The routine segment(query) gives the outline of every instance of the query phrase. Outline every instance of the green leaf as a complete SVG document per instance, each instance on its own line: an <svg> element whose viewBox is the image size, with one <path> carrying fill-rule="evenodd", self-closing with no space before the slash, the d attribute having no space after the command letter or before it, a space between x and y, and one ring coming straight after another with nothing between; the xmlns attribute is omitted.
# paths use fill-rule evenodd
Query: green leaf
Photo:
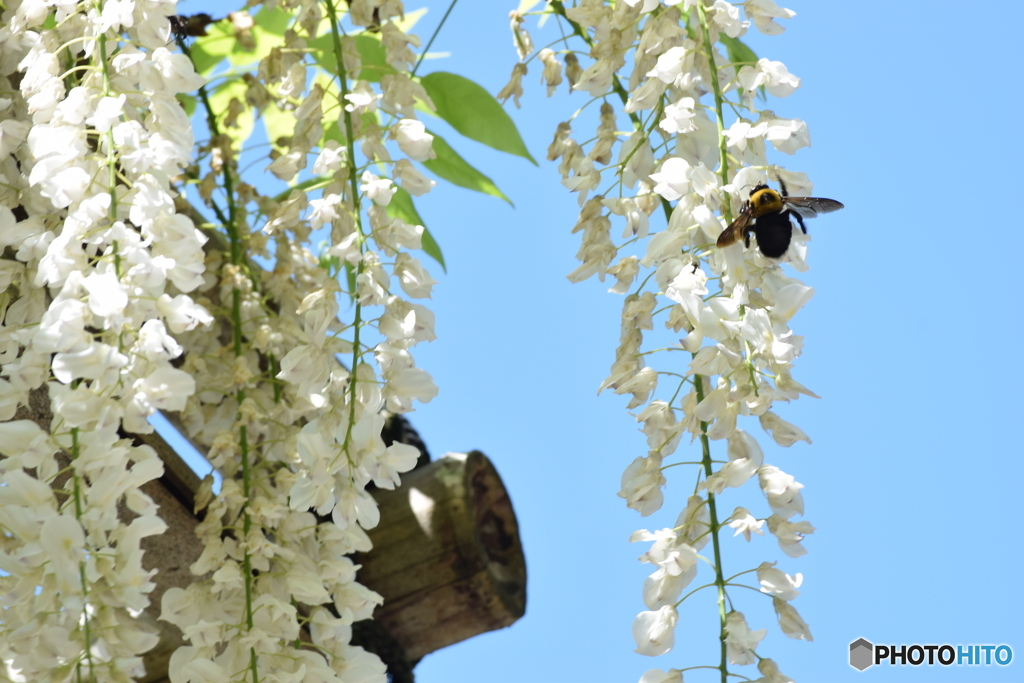
<svg viewBox="0 0 1024 683"><path fill-rule="evenodd" d="M346 282L348 287L347 292L351 301L355 303L356 297L357 284L356 279L357 275L356 270L349 261L344 261L343 265L346 278Z"/></svg>
<svg viewBox="0 0 1024 683"><path fill-rule="evenodd" d="M261 60L269 54L274 47L279 47L285 44L284 33L292 19L291 15L287 12L278 8L273 10L262 9L253 18L255 24L251 30L251 36L256 46L252 49L248 49L232 35L232 48L228 56L230 63L237 67L251 65Z"/></svg>
<svg viewBox="0 0 1024 683"><path fill-rule="evenodd" d="M399 219L411 225L420 225L424 227L424 232L422 238L422 248L425 253L436 261L446 273L446 265L440 248L415 208L411 195L401 187L397 187L395 193L386 209L389 216Z"/></svg>
<svg viewBox="0 0 1024 683"><path fill-rule="evenodd" d="M726 47L727 54L731 63L736 64L748 64L752 66L758 61L758 57L751 48L737 38L732 38L724 34L720 34L719 39L722 44Z"/></svg>
<svg viewBox="0 0 1024 683"><path fill-rule="evenodd" d="M293 18L291 13L278 7L271 9L265 7L257 13L253 19L255 24L269 33L283 37Z"/></svg>
<svg viewBox="0 0 1024 683"><path fill-rule="evenodd" d="M265 129L268 141L279 151L286 151L287 145L281 146L278 141L282 138L290 138L294 133L296 124L294 112L282 112L275 103L269 103L262 112L261 116Z"/></svg>
<svg viewBox="0 0 1024 683"><path fill-rule="evenodd" d="M284 44L284 33L292 18L290 14L280 9L263 9L253 17L254 25L250 31L255 47L249 50L236 36L231 22L226 19L206 26L206 35L196 39L190 49L190 55L197 72L208 77L217 65L227 58L234 66L245 66L262 60L272 48Z"/></svg>
<svg viewBox="0 0 1024 683"><path fill-rule="evenodd" d="M345 137L337 120L333 120L325 127L324 142L332 140L337 141L340 145L344 145L346 141Z"/></svg>
<svg viewBox="0 0 1024 683"><path fill-rule="evenodd" d="M308 46L311 50L311 55L316 63L327 72L332 73L336 73L336 61L333 49L333 40L331 35L328 33L307 41Z"/></svg>
<svg viewBox="0 0 1024 683"><path fill-rule="evenodd" d="M346 138L340 123L343 124L344 117L330 116L323 121L324 133L321 146L332 140L336 141L340 146L346 146ZM336 101L341 98L340 91L335 77L322 70L317 70L316 74L313 79L313 84L318 84L325 89L325 100ZM378 125L378 121L375 117L376 111L372 114L364 114L363 121L364 125L368 123L372 126Z"/></svg>
<svg viewBox="0 0 1024 683"><path fill-rule="evenodd" d="M324 249L325 245L321 244L321 249L318 258L318 266L332 275L340 272L341 268L341 263L339 257L326 254Z"/></svg>
<svg viewBox="0 0 1024 683"><path fill-rule="evenodd" d="M361 69L357 79L378 83L383 75L396 73L395 69L387 63L385 50L378 34L364 33L351 36L360 55ZM329 23L325 21L322 26L323 33L307 43L313 50L314 60L326 71L331 74L337 74L337 64L334 52L334 42ZM403 33L408 33L422 16L427 13L427 8L406 13L403 19L394 22Z"/></svg>
<svg viewBox="0 0 1024 683"><path fill-rule="evenodd" d="M395 69L387 63L385 49L380 40L371 35L364 34L355 37L354 41L361 57L362 66L359 77L369 82L379 82L383 75L396 73Z"/></svg>
<svg viewBox="0 0 1024 683"><path fill-rule="evenodd" d="M220 21L207 26L205 36L196 38L189 51L190 56L197 73L204 76L209 76L217 65L228 56L237 42L229 21Z"/></svg>
<svg viewBox="0 0 1024 683"><path fill-rule="evenodd" d="M425 225L415 206L411 195L400 186L395 186L396 191L386 209L388 215L393 218L397 218L411 225Z"/></svg>
<svg viewBox="0 0 1024 683"><path fill-rule="evenodd" d="M231 138L236 149L242 149L244 143L252 134L255 123L252 108L246 106L243 111L236 119L237 127L226 127L224 121L228 111L229 104L232 99L237 99L244 104L247 87L246 83L239 78L231 78L226 80L217 87L209 97L211 109L216 113L218 124L220 131Z"/></svg>
<svg viewBox="0 0 1024 683"><path fill-rule="evenodd" d="M492 180L472 166L453 150L442 137L428 130L434 137L432 146L437 158L422 162L424 166L437 176L450 182L455 185L500 198L512 204L511 200L494 184Z"/></svg>
<svg viewBox="0 0 1024 683"><path fill-rule="evenodd" d="M535 165L538 165L528 151L512 119L495 98L482 87L469 79L447 72L435 72L423 77L420 81L436 107L438 115L464 136L500 151L525 158Z"/></svg>
<svg viewBox="0 0 1024 683"><path fill-rule="evenodd" d="M344 147L347 144L344 130L342 128L344 118L332 118L325 128L323 141L325 143L330 140L334 140ZM363 130L379 127L380 123L379 111L377 112L363 112L362 119Z"/></svg>
<svg viewBox="0 0 1024 683"><path fill-rule="evenodd" d="M188 117L191 118L195 113L197 102L196 97L182 93L174 95L182 106Z"/></svg>
<svg viewBox="0 0 1024 683"><path fill-rule="evenodd" d="M358 79L370 82L379 82L383 75L396 73L394 69L387 63L385 50L378 37L367 34L361 34L353 38L361 59L361 67ZM315 61L326 71L331 74L337 74L337 63L334 52L334 44L332 35L328 32L312 40L308 43Z"/></svg>
<svg viewBox="0 0 1024 683"><path fill-rule="evenodd" d="M447 273L446 265L441 250L439 246L428 229L424 225L424 232L422 236L422 245L423 251L437 262L441 266L443 271Z"/></svg>
<svg viewBox="0 0 1024 683"><path fill-rule="evenodd" d="M758 57L754 51L739 39L720 34L719 40L726 48L727 54L731 63L737 66L737 70L748 65L752 67L757 63ZM759 89L762 100L766 98L766 91L763 85Z"/></svg>

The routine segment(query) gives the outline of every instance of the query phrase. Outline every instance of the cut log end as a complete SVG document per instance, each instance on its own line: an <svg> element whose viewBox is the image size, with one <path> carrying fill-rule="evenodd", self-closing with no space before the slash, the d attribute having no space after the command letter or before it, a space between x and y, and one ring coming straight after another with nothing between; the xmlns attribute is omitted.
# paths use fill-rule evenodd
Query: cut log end
<svg viewBox="0 0 1024 683"><path fill-rule="evenodd" d="M450 454L405 476L399 490L374 492L381 509L381 524L368 532L375 547L371 554L358 558L362 565L358 580L385 597L384 604L374 615L414 662L431 652L480 634L510 625L526 612L526 569L516 518L507 492L495 468L485 455L475 450L467 454Z"/></svg>

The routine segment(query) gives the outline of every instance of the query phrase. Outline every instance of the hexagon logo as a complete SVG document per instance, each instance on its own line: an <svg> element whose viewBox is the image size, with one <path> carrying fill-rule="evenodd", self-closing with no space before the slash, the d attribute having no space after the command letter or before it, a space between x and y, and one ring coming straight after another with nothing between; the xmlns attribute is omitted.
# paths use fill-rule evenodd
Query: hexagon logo
<svg viewBox="0 0 1024 683"><path fill-rule="evenodd" d="M873 644L863 638L860 638L850 644L849 659L850 665L859 671L863 671L873 665Z"/></svg>

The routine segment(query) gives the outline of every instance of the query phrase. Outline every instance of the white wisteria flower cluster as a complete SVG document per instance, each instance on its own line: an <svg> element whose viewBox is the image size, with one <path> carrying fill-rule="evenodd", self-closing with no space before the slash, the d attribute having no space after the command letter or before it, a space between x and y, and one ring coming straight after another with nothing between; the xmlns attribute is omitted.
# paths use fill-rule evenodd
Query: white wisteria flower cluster
<svg viewBox="0 0 1024 683"><path fill-rule="evenodd" d="M535 56L543 65L541 77L550 94L562 81L562 64L571 91L589 98L571 119L559 124L547 158L557 163L564 187L577 195L581 211L572 232L580 234L579 265L568 277L575 282L612 277L611 292L624 296L620 340L610 372L599 388L627 396L650 449L626 466L619 495L645 518L662 508L668 473L685 486L695 478L673 461L697 461L698 482L672 526L635 532L630 540L652 542L640 561L654 566L641 591L645 607L632 625L638 653L655 657L673 651L684 591L692 584L703 561L714 575L703 583L717 592L723 646L720 661L695 663L719 669L724 682L731 666L757 663L764 682L791 681L757 651L767 629L751 629L728 589L755 572L762 592L772 599L782 631L791 638L812 640L809 629L792 605L803 576L787 574L773 562L727 572L723 564L725 536L773 535L787 559L804 555L803 538L815 530L803 517L802 484L766 461L752 430L759 427L781 447L811 439L776 413L777 403L815 395L792 376L804 340L789 327L792 317L810 300L814 290L786 272L779 261L806 271L807 238L797 229L782 260L769 259L740 242L719 250L714 243L758 184L781 179L796 196L810 194L807 175L786 170L769 160L770 149L788 156L810 143L806 123L764 109L761 94L784 98L801 85L782 63L758 58L739 40L751 28L776 36L794 13L767 0L731 4L720 0L687 0L683 2L582 0L574 3L549 2L537 14L554 14L566 37L534 54L523 16L535 2L513 13L512 28L520 59L500 97L522 97L522 80ZM729 512L720 505L727 491L750 482L759 487L767 506L752 501ZM650 669L641 683L680 682L684 669ZM712 442L722 442L725 458L712 459ZM692 445L696 458L679 451L685 434ZM613 225L621 225L621 239L613 237Z"/></svg>
<svg viewBox="0 0 1024 683"><path fill-rule="evenodd" d="M154 503L139 487L161 475L164 467L154 451L123 436L151 431L146 418L157 410L181 410L196 387L192 377L173 365L183 350L173 335L210 324L211 316L189 296L202 282L205 238L187 217L176 214L170 180L192 158L191 124L175 97L202 84L187 58L167 50L169 5L157 2L53 3L31 1L6 3L0 34L0 266L3 293L0 297L0 421L0 571L0 658L16 681L127 680L142 673L141 654L158 642L156 632L137 618L147 605L153 571L143 570L140 540L164 531ZM48 402L52 415L46 425L13 417L35 397Z"/></svg>
<svg viewBox="0 0 1024 683"><path fill-rule="evenodd" d="M429 298L434 280L410 250L421 249L424 230L386 212L397 186L418 197L434 185L411 162L433 158L432 138L415 116L416 101L433 104L412 77L419 39L398 29L403 3L353 0L344 7L307 0L277 3L295 18L282 40L245 80L244 96L217 112L188 54L175 46L173 1L135 0L60 3L6 2L0 23L0 471L0 676L19 681L128 681L143 674L141 655L157 643L157 633L140 618L154 584L142 565L141 539L165 530L154 503L139 487L163 474L157 453L126 436L153 430L146 418L165 410L225 477L219 493L208 478L197 495L203 555L191 566L196 582L164 593L161 618L178 626L188 642L171 657L169 676L174 683L216 681L386 682L380 658L350 644L353 622L370 617L382 598L359 583L349 553L371 549L366 530L380 517L367 485L393 489L417 462L417 448L382 442L383 410L401 414L438 393L429 374L415 365L411 347L434 338L434 315L415 299ZM290 137L275 143L264 168L281 182L312 172L319 180L267 197L241 177L239 119L269 107L292 121ZM360 79L360 54L341 22L356 30L374 26L392 72L373 84ZM335 71L315 71L308 47L329 20ZM198 91L210 135L197 143L179 95ZM50 405L50 424L15 417L33 401ZM244 11L232 16L236 40L245 45L253 21ZM216 220L208 221L185 201L191 185ZM310 251L314 231L326 234L323 253Z"/></svg>
<svg viewBox="0 0 1024 683"><path fill-rule="evenodd" d="M418 38L403 34L391 20L402 16L402 3L352 2L346 20L356 27L381 24L388 62L396 71L379 81L380 91L351 75L361 72L359 52L340 28L339 10L334 4L298 1L280 5L297 17L282 46L270 51L247 84L246 100L259 110L271 106L291 120L291 135L273 149L267 171L285 183L297 180L311 158L318 192L294 187L272 198L237 180L239 151L230 133L231 121L211 111L211 154L203 197L218 215L227 215L229 248L210 254L207 270L218 273L202 290L231 316L230 335L189 334L185 340L186 366L197 379L196 393L180 413L190 438L206 446L212 464L230 478L210 502L198 532L207 547L191 571L206 580L164 594L162 617L179 626L190 643L171 658L170 680L386 681L385 667L377 656L350 644L353 622L369 618L383 598L357 582L351 552L371 550L365 530L377 525L380 515L366 485L394 488L420 455L415 447L382 441L383 409L399 414L413 409L413 401L430 401L438 392L429 374L416 366L410 348L435 337L433 313L412 299L429 298L434 279L409 251L422 248L423 228L390 216L386 210L400 181L408 193L423 194L433 186L411 163L432 157L431 137L414 115L415 97L430 101L409 77ZM337 72L319 73L305 53L325 18L329 23ZM325 235L323 254L312 253L309 238L315 230ZM336 122L342 138L324 141L328 123ZM298 646L303 625L317 651ZM351 319L342 323L340 302L348 301ZM370 165L391 170L390 179L366 168ZM272 259L273 268L260 268L261 259Z"/></svg>

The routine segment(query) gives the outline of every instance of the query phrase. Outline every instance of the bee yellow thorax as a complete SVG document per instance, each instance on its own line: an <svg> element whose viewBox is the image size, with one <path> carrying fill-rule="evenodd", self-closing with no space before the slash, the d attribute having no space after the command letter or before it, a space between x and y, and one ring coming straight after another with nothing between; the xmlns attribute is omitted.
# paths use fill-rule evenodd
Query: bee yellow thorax
<svg viewBox="0 0 1024 683"><path fill-rule="evenodd" d="M780 194L774 190L766 188L758 191L753 194L749 200L755 218L783 210L783 200Z"/></svg>

